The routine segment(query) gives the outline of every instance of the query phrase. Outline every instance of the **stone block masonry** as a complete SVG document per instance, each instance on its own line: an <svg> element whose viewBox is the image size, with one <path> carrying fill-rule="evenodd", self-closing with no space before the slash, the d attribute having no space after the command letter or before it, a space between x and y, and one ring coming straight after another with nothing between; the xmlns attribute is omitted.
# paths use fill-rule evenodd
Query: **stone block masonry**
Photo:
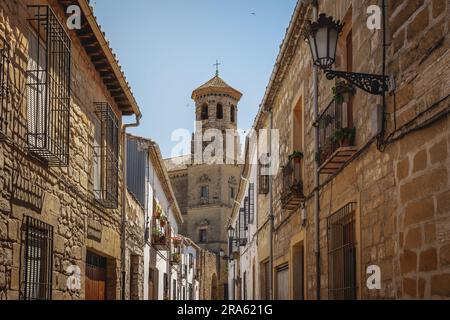
<svg viewBox="0 0 450 320"><path fill-rule="evenodd" d="M52 259L42 272L49 272L50 296L44 297L59 300L77 300L91 298L116 299L120 297L120 239L121 209L120 190L118 195L119 203L117 209L108 209L95 200L94 189L93 149L92 144L96 125L95 102L108 102L121 125L121 110L108 90L75 32L65 30L71 39L71 67L70 80L71 86L69 139L68 144L69 162L67 167L51 167L27 149L27 137L30 93L27 89L27 68L30 57L28 36L32 27L28 24L32 14L27 5L36 3L32 1L0 1L0 38L6 39L11 51L10 101L8 109L12 116L5 138L0 140L0 299L25 299L25 284L28 280L24 278L26 254L25 218L30 217L51 227L48 236L52 247L40 247L43 256L50 255ZM42 3L50 6L64 29L65 14L62 1L50 0ZM101 278L105 285L105 291L93 292L89 284L94 276L93 269L104 274ZM118 191L122 185L122 147L120 144L118 164ZM43 260L38 267L44 268Z"/></svg>

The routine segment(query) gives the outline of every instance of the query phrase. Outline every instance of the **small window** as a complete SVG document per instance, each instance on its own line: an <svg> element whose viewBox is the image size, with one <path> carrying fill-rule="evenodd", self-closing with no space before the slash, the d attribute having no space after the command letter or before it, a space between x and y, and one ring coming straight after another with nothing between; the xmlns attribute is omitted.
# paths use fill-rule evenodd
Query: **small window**
<svg viewBox="0 0 450 320"><path fill-rule="evenodd" d="M202 186L200 192L200 197L203 199L208 199L209 197L209 190L207 186Z"/></svg>
<svg viewBox="0 0 450 320"><path fill-rule="evenodd" d="M199 242L202 243L206 243L207 241L207 230L205 229L200 229L199 234Z"/></svg>
<svg viewBox="0 0 450 320"><path fill-rule="evenodd" d="M94 120L95 130L93 146L93 170L94 196L97 201L102 204L105 208L114 209L118 207L118 174L119 168L118 164L119 150L119 135L118 120L110 106L106 103L96 103L97 112L96 113L96 119Z"/></svg>
<svg viewBox="0 0 450 320"><path fill-rule="evenodd" d="M233 124L235 122L236 118L236 108L233 104L230 109L230 120Z"/></svg>
<svg viewBox="0 0 450 320"><path fill-rule="evenodd" d="M259 173L258 181L259 187L259 194L265 195L269 193L270 183L270 176L269 174L270 164L266 163L268 164L261 163L261 161L259 161L259 169L258 167Z"/></svg>
<svg viewBox="0 0 450 320"><path fill-rule="evenodd" d="M222 104L218 104L217 106L216 115L217 119L223 119L223 108Z"/></svg>
<svg viewBox="0 0 450 320"><path fill-rule="evenodd" d="M230 187L230 199L233 200L235 199L235 189L234 187Z"/></svg>
<svg viewBox="0 0 450 320"><path fill-rule="evenodd" d="M52 273L53 259L52 255L53 249L53 227L45 223L27 216L26 215L24 225L24 233L23 238L25 242L23 247L24 253L24 260L22 266L22 270L23 278L21 288L21 298L24 300L51 300L52 296Z"/></svg>
<svg viewBox="0 0 450 320"><path fill-rule="evenodd" d="M207 106L206 104L201 107L201 120L208 120L209 115L208 106L208 104Z"/></svg>
<svg viewBox="0 0 450 320"><path fill-rule="evenodd" d="M49 6L32 6L31 29L28 34L29 54L26 85L27 89L27 118L28 128L27 137L29 150L50 166L67 166L69 154L69 135L70 101L71 90L70 85L71 45L70 38L51 10Z"/></svg>

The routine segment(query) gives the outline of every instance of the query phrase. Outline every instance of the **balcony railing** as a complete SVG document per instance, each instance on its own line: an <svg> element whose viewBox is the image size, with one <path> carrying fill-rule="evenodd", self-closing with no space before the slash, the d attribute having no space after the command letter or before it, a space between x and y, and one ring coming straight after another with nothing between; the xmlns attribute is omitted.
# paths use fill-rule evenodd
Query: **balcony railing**
<svg viewBox="0 0 450 320"><path fill-rule="evenodd" d="M292 155L287 165L283 167L283 190L281 199L283 208L290 210L294 210L298 208L304 199L303 189L302 172L302 159L300 156L294 157Z"/></svg>
<svg viewBox="0 0 450 320"><path fill-rule="evenodd" d="M163 223L160 222L165 220L162 220L164 219L154 217L153 221L152 236L152 245L158 250L165 251L169 250L171 242L171 238L170 225L167 220Z"/></svg>
<svg viewBox="0 0 450 320"><path fill-rule="evenodd" d="M171 255L171 264L173 265L177 265L181 263L181 254L177 252L176 252Z"/></svg>
<svg viewBox="0 0 450 320"><path fill-rule="evenodd" d="M350 128L348 125L349 121L346 103L338 103L333 99L320 116L317 124L319 127L319 150L320 174L332 174L338 171L356 152L355 141L355 128Z"/></svg>

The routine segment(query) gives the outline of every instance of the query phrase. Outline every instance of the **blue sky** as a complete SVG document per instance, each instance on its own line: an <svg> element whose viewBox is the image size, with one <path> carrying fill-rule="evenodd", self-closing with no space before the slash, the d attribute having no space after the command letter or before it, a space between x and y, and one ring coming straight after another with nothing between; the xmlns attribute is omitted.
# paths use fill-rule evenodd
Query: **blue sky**
<svg viewBox="0 0 450 320"><path fill-rule="evenodd" d="M192 131L194 124L194 103L191 99L191 92L214 76L216 58L221 62L220 76L230 85L241 91L244 95L239 105L239 127L246 130L250 128L262 99L278 52L297 0L106 0L91 0L98 20L120 62L143 114L141 127L130 131L134 134L154 139L160 146L164 156L169 157L176 142L171 142L171 133L178 128L184 128Z"/></svg>

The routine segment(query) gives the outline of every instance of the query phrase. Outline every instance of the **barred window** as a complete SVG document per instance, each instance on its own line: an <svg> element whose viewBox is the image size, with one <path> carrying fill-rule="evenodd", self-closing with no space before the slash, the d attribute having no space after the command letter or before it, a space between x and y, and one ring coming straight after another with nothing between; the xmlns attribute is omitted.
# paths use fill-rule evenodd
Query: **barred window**
<svg viewBox="0 0 450 320"><path fill-rule="evenodd" d="M0 134L6 134L9 121L10 121L9 116L10 108L9 110L10 98L10 50L9 46L6 41L0 37Z"/></svg>
<svg viewBox="0 0 450 320"><path fill-rule="evenodd" d="M356 299L356 250L355 227L355 203L351 203L346 206L328 218L328 245L329 267L329 298L339 300L349 300Z"/></svg>
<svg viewBox="0 0 450 320"><path fill-rule="evenodd" d="M255 209L255 198L254 183L250 183L249 186L249 223L252 224L254 223Z"/></svg>
<svg viewBox="0 0 450 320"><path fill-rule="evenodd" d="M35 154L50 166L67 166L69 159L69 134L70 100L70 84L71 42L69 37L49 6L28 6L32 12L31 27L28 37L29 47L29 56L27 72L27 103L28 131L27 138L30 151Z"/></svg>
<svg viewBox="0 0 450 320"><path fill-rule="evenodd" d="M94 120L95 130L93 145L93 172L94 196L97 201L102 204L105 208L114 209L118 207L118 173L119 169L118 165L119 149L119 128L118 120L111 107L106 103L96 103L96 119Z"/></svg>
<svg viewBox="0 0 450 320"><path fill-rule="evenodd" d="M238 238L240 243L238 244L241 246L245 246L247 243L247 231L246 224L245 220L246 220L245 208L240 208L239 214L238 225Z"/></svg>
<svg viewBox="0 0 450 320"><path fill-rule="evenodd" d="M52 273L53 259L52 255L53 247L53 227L45 223L25 215L23 227L23 241L24 239L23 253L21 295L21 299L26 300L51 300L52 296Z"/></svg>
<svg viewBox="0 0 450 320"><path fill-rule="evenodd" d="M270 181L269 168L270 170L270 164L265 164L261 162L261 159L259 162L259 169L258 167L259 173L258 181L259 185L259 194L265 195L269 193Z"/></svg>
<svg viewBox="0 0 450 320"><path fill-rule="evenodd" d="M250 207L249 198L247 195L244 200L244 229L247 230L248 230L249 217Z"/></svg>

